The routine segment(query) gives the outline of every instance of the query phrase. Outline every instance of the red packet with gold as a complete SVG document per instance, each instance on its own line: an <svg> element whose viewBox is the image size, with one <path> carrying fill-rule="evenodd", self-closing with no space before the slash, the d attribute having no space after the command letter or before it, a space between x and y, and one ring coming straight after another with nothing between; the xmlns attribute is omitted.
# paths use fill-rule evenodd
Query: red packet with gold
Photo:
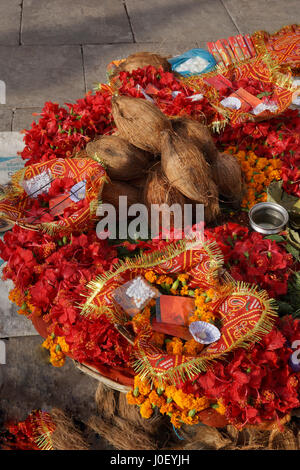
<svg viewBox="0 0 300 470"><path fill-rule="evenodd" d="M226 66L230 65L231 61L230 57L225 48L220 40L217 40L215 44L220 55L225 66Z"/></svg>
<svg viewBox="0 0 300 470"><path fill-rule="evenodd" d="M245 59L247 59L251 58L251 55L245 41L243 36L241 35L237 35L236 38L239 45L243 52Z"/></svg>
<svg viewBox="0 0 300 470"><path fill-rule="evenodd" d="M233 93L229 96L238 98L241 102L241 110L247 112L254 108L258 105L262 103L262 101L242 88L240 88L235 92Z"/></svg>
<svg viewBox="0 0 300 470"><path fill-rule="evenodd" d="M222 61L222 59L215 45L216 44L212 42L208 42L207 45L208 50L214 57L217 63L221 63Z"/></svg>
<svg viewBox="0 0 300 470"><path fill-rule="evenodd" d="M238 61L244 60L245 58L241 48L240 47L237 41L236 37L229 37L228 40L230 45L237 60Z"/></svg>
<svg viewBox="0 0 300 470"><path fill-rule="evenodd" d="M159 322L155 319L153 319L152 324L152 329L157 332L166 334L171 336L180 338L185 340L189 340L193 338L187 326L185 326L174 324Z"/></svg>
<svg viewBox="0 0 300 470"><path fill-rule="evenodd" d="M195 309L195 303L193 298L187 297L176 296L168 295L161 295L156 301L156 318L158 322L168 323L180 325L188 325L188 319L193 313Z"/></svg>
<svg viewBox="0 0 300 470"><path fill-rule="evenodd" d="M257 55L250 35L248 34L244 36L244 39L250 52L251 56L251 57L255 57Z"/></svg>
<svg viewBox="0 0 300 470"><path fill-rule="evenodd" d="M221 39L221 43L222 43L229 57L230 57L231 63L235 63L236 61L236 59L230 45L226 39Z"/></svg>

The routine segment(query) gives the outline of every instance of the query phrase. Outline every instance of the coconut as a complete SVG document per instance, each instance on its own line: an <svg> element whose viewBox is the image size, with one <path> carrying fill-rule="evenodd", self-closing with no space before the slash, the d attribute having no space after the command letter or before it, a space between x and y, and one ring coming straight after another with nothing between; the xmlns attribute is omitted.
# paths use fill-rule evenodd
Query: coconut
<svg viewBox="0 0 300 470"><path fill-rule="evenodd" d="M212 172L213 178L218 188L220 194L235 203L239 203L242 199L242 191L243 193L241 168L237 159L233 155L225 153L220 153L215 161L212 165Z"/></svg>
<svg viewBox="0 0 300 470"><path fill-rule="evenodd" d="M88 143L86 149L87 154L92 158L96 157L99 161L103 162L108 174L112 179L121 180L129 180L133 178L140 177L147 169L151 163L152 155L142 150L137 148L121 137L114 135L106 136L101 137L103 138Z"/></svg>
<svg viewBox="0 0 300 470"><path fill-rule="evenodd" d="M172 120L172 128L179 136L188 140L192 140L200 149L203 153L207 162L211 164L216 161L219 153L215 145L208 127L198 121L188 118L184 117Z"/></svg>
<svg viewBox="0 0 300 470"><path fill-rule="evenodd" d="M154 154L159 154L161 149L161 131L171 129L171 125L169 119L153 104L143 99L124 96L120 96L112 98L112 111L113 117L119 132L120 136L127 140L132 144L139 148Z"/></svg>
<svg viewBox="0 0 300 470"><path fill-rule="evenodd" d="M172 186L163 172L159 162L149 173L144 189L144 202L148 209L149 218L151 214L155 215L156 213L160 218L160 214L169 214L168 209L163 207L159 208L152 205L158 205L167 204L170 208L173 204L177 204L180 206L182 215L182 220L178 221L181 226L177 228L182 228L182 225L184 213L184 204L187 203L187 199L173 186ZM170 225L174 227L174 214L173 211L170 215Z"/></svg>
<svg viewBox="0 0 300 470"><path fill-rule="evenodd" d="M119 196L127 196L127 206L129 207L134 204L141 202L139 190L135 188L128 184L121 181L110 181L104 185L101 198L102 202L111 204L119 211Z"/></svg>
<svg viewBox="0 0 300 470"><path fill-rule="evenodd" d="M156 68L162 67L164 71L172 71L171 65L166 58L154 53L146 52L138 52L128 56L116 69L113 74L113 77L117 75L122 71L132 72L134 70L145 67L150 65Z"/></svg>
<svg viewBox="0 0 300 470"><path fill-rule="evenodd" d="M141 176L143 177L133 179L129 181L128 180L128 184L130 184L134 187L140 190L144 191L145 185L146 185L147 177L146 175Z"/></svg>
<svg viewBox="0 0 300 470"><path fill-rule="evenodd" d="M164 173L167 177L171 185L178 189L183 195L192 200L204 204L205 207L214 207L213 213L217 213L219 209L218 198L218 189L212 178L210 167L206 161L202 152L194 143L180 137L172 131L164 131L162 134L162 150L161 154L162 168Z"/></svg>

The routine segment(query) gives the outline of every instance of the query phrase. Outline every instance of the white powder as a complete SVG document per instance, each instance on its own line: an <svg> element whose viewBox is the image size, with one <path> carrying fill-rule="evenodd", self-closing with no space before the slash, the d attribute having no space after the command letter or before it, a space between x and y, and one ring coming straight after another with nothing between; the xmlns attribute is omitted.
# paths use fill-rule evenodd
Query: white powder
<svg viewBox="0 0 300 470"><path fill-rule="evenodd" d="M175 70L178 72L183 72L188 71L192 73L197 74L201 73L208 65L209 63L206 59L199 57L194 57L187 60L181 64L177 66Z"/></svg>

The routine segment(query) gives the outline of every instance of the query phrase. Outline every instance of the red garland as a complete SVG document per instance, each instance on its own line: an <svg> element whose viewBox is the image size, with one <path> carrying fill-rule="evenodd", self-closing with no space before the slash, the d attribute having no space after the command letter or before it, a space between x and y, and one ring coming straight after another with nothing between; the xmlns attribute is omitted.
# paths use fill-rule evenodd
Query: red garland
<svg viewBox="0 0 300 470"><path fill-rule="evenodd" d="M221 134L215 136L216 144L223 149L229 146L234 146L238 145L238 150L246 150L251 149L259 157L270 158L281 158L283 164L281 170L281 175L283 182L283 189L288 193L300 197L300 118L297 110L287 110L277 118L271 119L267 121L257 122L250 122L235 126L227 126Z"/></svg>
<svg viewBox="0 0 300 470"><path fill-rule="evenodd" d="M213 368L202 374L192 381L187 381L180 387L187 393L192 393L197 397L206 396L212 399L221 400L226 409L225 415L229 422L240 429L248 425L257 425L267 422L278 421L300 405L300 373L294 373L288 363L293 351L290 347L294 340L300 338L300 321L286 317L279 321L276 327L258 343L253 344L249 350L239 349L229 355L226 361L219 361L215 363Z"/></svg>
<svg viewBox="0 0 300 470"><path fill-rule="evenodd" d="M148 66L131 72L121 72L118 78L122 83L118 90L118 94L140 98L144 98L144 96L137 86L147 90L149 84L153 90L151 97L162 112L169 116L176 116L187 115L197 119L211 121L216 114L216 112L205 97L199 100L192 101L189 97L195 95L195 92L181 81L177 79L173 73L169 72L164 72L161 67L157 69L152 66Z"/></svg>
<svg viewBox="0 0 300 470"><path fill-rule="evenodd" d="M21 154L22 158L27 160L26 165L43 162L55 158L67 158L73 155L73 153L85 147L87 142L97 134L106 134L112 129L111 112L111 93L106 89L97 92L93 95L89 93L82 99L77 100L75 104L66 104L66 108L62 107L55 103L46 102L40 114L41 117L38 123L32 123L31 129L25 132L25 147Z"/></svg>
<svg viewBox="0 0 300 470"><path fill-rule="evenodd" d="M234 223L228 223L205 231L207 236L215 239L223 252L226 267L234 279L247 282L252 284L256 284L261 288L267 290L270 297L277 298L282 295L287 293L288 281L293 263L293 256L287 253L284 247L284 243L278 243L272 240L266 239L260 234L256 232L250 232L248 228Z"/></svg>
<svg viewBox="0 0 300 470"><path fill-rule="evenodd" d="M3 271L4 277L12 280L18 292L18 303L29 317L33 316L42 315L44 320L49 323L48 332L60 336L65 336L73 357L80 361L92 361L95 365L101 364L120 366L128 364L130 352L128 344L109 321L105 315L87 319L81 316L78 305L84 302L83 295L86 291L86 284L97 276L112 268L114 263L118 260L116 250L109 247L107 241L99 240L94 232L79 235L73 234L71 238L56 239L39 232L29 231L14 225L13 231L5 233L4 242L0 241L0 256L8 262Z"/></svg>

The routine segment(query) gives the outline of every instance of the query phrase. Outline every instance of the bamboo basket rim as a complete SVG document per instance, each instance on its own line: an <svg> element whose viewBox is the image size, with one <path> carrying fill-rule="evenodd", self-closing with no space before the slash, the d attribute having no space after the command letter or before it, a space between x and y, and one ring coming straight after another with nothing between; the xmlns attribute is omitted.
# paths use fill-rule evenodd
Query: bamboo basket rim
<svg viewBox="0 0 300 470"><path fill-rule="evenodd" d="M132 388L132 387L121 384L108 378L103 376L97 369L91 366L88 366L79 362L75 360L73 360L74 363L76 368L80 370L82 372L88 375L97 380L103 384L114 390L118 391L122 393L128 393Z"/></svg>

